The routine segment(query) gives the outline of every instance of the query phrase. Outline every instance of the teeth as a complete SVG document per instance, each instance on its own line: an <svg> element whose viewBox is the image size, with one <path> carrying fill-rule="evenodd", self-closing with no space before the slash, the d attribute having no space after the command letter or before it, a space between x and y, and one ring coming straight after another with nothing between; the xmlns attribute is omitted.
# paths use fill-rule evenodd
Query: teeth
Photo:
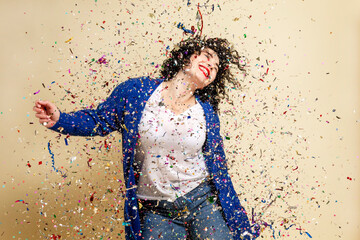
<svg viewBox="0 0 360 240"><path fill-rule="evenodd" d="M201 67L204 71L207 78L209 75L207 69L203 68L205 67L200 66L200 69Z"/></svg>

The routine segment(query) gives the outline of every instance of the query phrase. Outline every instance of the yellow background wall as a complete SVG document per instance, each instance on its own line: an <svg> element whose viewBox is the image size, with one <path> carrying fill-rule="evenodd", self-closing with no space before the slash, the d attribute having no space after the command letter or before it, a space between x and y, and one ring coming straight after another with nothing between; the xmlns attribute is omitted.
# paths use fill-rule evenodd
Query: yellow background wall
<svg viewBox="0 0 360 240"><path fill-rule="evenodd" d="M0 1L0 73L0 145L2 154L0 164L0 239L49 239L53 236L60 236L64 239L124 239L122 214L123 195L120 134L115 133L103 138L88 138L74 137L66 138L48 130L38 124L32 111L34 101L40 98L52 101L63 111L75 111L91 105L95 106L109 95L114 86L130 77L147 75L158 76L158 65L165 59L166 47L171 47L185 36L177 26L180 21L188 29L200 23L196 16L198 2L204 19L203 34L227 38L248 60L248 76L244 79L239 75L243 89L228 89L234 105L224 101L221 107L222 130L232 179L243 205L251 217L253 208L256 221L272 225L263 229L261 239L310 239L342 239L359 240L359 116L360 2L356 0L342 2L333 0L253 1L180 0L168 1L128 1L82 0L76 1L32 0ZM97 64L96 60L105 55L108 65ZM104 146L105 140L112 145L108 151ZM65 178L52 167L66 174Z"/></svg>

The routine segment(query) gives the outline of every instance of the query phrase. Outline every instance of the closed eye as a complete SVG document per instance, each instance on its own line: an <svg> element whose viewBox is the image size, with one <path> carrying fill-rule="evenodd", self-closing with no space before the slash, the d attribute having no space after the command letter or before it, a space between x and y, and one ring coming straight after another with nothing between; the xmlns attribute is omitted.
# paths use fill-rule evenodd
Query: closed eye
<svg viewBox="0 0 360 240"><path fill-rule="evenodd" d="M209 54L205 54L205 56L206 56L209 61L210 59L210 55ZM213 68L217 71L215 72L218 72L218 68L217 67Z"/></svg>

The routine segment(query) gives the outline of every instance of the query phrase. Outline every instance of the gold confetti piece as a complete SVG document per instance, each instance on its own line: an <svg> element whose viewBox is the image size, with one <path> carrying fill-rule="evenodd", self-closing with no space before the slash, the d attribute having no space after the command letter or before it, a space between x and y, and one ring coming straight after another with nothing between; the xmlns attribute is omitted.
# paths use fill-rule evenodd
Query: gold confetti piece
<svg viewBox="0 0 360 240"><path fill-rule="evenodd" d="M73 38L71 38L66 41L64 42L66 43L70 42Z"/></svg>

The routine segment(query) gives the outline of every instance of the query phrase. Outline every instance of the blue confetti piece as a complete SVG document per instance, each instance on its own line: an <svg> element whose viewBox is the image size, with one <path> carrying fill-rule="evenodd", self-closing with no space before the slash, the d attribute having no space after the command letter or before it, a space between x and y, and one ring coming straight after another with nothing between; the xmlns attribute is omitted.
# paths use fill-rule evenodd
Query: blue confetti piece
<svg viewBox="0 0 360 240"><path fill-rule="evenodd" d="M48 149L50 156L51 154L52 162L52 166L54 170L54 171L59 172L63 175L64 178L67 176L65 175L61 172L61 170L56 169L55 166L55 162L54 155L51 151L50 146L50 142L48 142Z"/></svg>
<svg viewBox="0 0 360 240"><path fill-rule="evenodd" d="M181 29L186 33L191 33L192 35L196 33L191 30L187 29L186 29L182 23L180 21L177 26L177 28Z"/></svg>
<svg viewBox="0 0 360 240"><path fill-rule="evenodd" d="M275 231L272 226L273 225L269 225L271 230L273 230L273 238L276 239L275 236Z"/></svg>
<svg viewBox="0 0 360 240"><path fill-rule="evenodd" d="M287 230L296 224L291 224L287 229L285 226L285 230Z"/></svg>

